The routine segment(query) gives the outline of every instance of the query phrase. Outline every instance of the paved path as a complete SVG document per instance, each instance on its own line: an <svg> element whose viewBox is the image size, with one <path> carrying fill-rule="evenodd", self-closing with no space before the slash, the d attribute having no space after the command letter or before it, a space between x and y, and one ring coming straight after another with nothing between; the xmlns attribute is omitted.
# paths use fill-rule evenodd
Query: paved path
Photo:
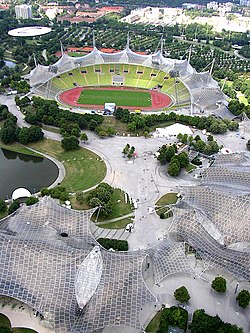
<svg viewBox="0 0 250 333"><path fill-rule="evenodd" d="M168 192L178 192L180 187L194 184L194 180L192 176L182 172L179 177L173 178L167 175L163 167L159 165L154 157L154 154L162 144L169 142L164 139L147 139L140 137L119 137L100 139L92 132L88 132L89 142L88 144L81 143L81 146L91 150L99 155L105 161L107 168L107 174L104 181L127 192L137 203L138 208L135 211L135 231L131 234L127 233L123 230L102 229L92 223L91 226L95 237L128 237L129 245L130 250L141 249L154 246L164 237L171 223L171 219L161 220L155 212L150 213L156 201L164 194ZM179 276L175 278L169 277L166 282L162 282L160 286L151 286L154 294L158 294L159 298L170 304L174 304L172 296L174 289L182 285L187 285L191 292L192 301L190 302L192 309L199 307L204 308L210 314L214 314L218 313L224 320L238 324L240 326L244 326L245 332L248 332L247 321L249 321L249 311L245 314L235 307L233 300L233 294L234 282L231 278L231 285L228 291L226 298L220 300L211 296L211 288L206 281ZM235 152L246 151L245 140L237 139L234 131L227 134L215 136L223 145L230 148ZM23 121L23 116L17 109L13 100L13 96L0 96L0 103L7 104L11 112L17 116L19 126L29 126ZM122 157L122 150L127 143L135 147L138 157L132 164ZM61 135L44 130L45 137L55 140L61 140ZM119 330L107 328L103 332L123 332L119 327ZM200 131L195 131L194 135L199 134L201 135ZM128 332L132 333L131 328Z"/></svg>

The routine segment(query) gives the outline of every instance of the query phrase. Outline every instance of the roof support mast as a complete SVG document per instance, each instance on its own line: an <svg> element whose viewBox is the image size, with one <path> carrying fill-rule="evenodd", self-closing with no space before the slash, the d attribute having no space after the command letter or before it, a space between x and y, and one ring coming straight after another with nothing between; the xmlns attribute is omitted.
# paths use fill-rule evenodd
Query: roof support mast
<svg viewBox="0 0 250 333"><path fill-rule="evenodd" d="M96 48L96 44L94 31L93 29L93 48Z"/></svg>
<svg viewBox="0 0 250 333"><path fill-rule="evenodd" d="M35 54L33 54L35 67L37 67L37 62Z"/></svg>
<svg viewBox="0 0 250 333"><path fill-rule="evenodd" d="M215 58L214 58L211 65L210 71L209 72L211 76L212 74L215 62Z"/></svg>
<svg viewBox="0 0 250 333"><path fill-rule="evenodd" d="M189 50L188 59L188 63L190 64L192 52L192 45L191 43Z"/></svg>
<svg viewBox="0 0 250 333"><path fill-rule="evenodd" d="M162 55L163 55L163 51L164 43L163 35L162 34L161 41L161 46L160 50Z"/></svg>
<svg viewBox="0 0 250 333"><path fill-rule="evenodd" d="M126 48L128 51L129 47L130 41L129 31L127 35L127 41Z"/></svg>

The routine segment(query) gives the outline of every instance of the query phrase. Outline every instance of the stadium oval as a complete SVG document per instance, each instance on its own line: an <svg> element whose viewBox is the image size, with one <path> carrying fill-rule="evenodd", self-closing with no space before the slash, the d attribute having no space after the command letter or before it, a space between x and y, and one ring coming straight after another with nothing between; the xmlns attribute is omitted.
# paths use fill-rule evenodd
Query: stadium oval
<svg viewBox="0 0 250 333"><path fill-rule="evenodd" d="M51 28L47 27L39 26L32 26L30 27L26 26L28 27L23 27L10 30L8 33L10 36L17 37L33 37L43 35L48 33L51 32Z"/></svg>

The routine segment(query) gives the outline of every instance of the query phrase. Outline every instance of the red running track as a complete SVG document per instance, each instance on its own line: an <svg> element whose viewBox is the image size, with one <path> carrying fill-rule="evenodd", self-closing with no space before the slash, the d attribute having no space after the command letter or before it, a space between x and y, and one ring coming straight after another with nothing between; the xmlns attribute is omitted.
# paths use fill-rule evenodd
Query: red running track
<svg viewBox="0 0 250 333"><path fill-rule="evenodd" d="M88 87L77 87L72 89L62 92L58 97L61 102L68 105L72 106L90 108L99 109L99 110L103 109L103 105L78 104L77 102L83 89L94 90L128 90L149 92L151 96L152 107L142 107L143 110L158 110L170 106L173 100L167 95L157 91L153 90L147 90L137 89L125 87ZM130 109L128 110L135 110L140 108L138 107L128 106L124 105L119 107Z"/></svg>

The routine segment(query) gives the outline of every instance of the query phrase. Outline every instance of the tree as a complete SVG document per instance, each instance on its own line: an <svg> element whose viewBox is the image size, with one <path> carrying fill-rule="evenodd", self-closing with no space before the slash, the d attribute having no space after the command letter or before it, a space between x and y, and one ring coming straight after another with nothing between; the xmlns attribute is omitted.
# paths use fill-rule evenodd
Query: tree
<svg viewBox="0 0 250 333"><path fill-rule="evenodd" d="M170 163L167 170L169 175L173 177L178 176L180 172L180 168L178 164L175 162L171 162L173 163Z"/></svg>
<svg viewBox="0 0 250 333"><path fill-rule="evenodd" d="M236 299L238 302L239 306L243 308L244 309L249 306L250 300L250 294L248 290L244 290L244 289L240 291L236 298Z"/></svg>
<svg viewBox="0 0 250 333"><path fill-rule="evenodd" d="M188 292L188 291L185 286L183 286L175 290L174 295L174 296L176 300L182 302L180 303L185 303L189 301L190 300L190 296Z"/></svg>
<svg viewBox="0 0 250 333"><path fill-rule="evenodd" d="M249 139L246 144L246 147L249 151L250 149L250 139Z"/></svg>
<svg viewBox="0 0 250 333"><path fill-rule="evenodd" d="M224 293L226 290L226 281L223 277L217 276L219 277L215 277L215 278L212 282L211 287L216 291L220 293Z"/></svg>
<svg viewBox="0 0 250 333"><path fill-rule="evenodd" d="M80 137L80 139L82 142L83 140L85 144L88 140L88 137L86 133L82 133Z"/></svg>
<svg viewBox="0 0 250 333"><path fill-rule="evenodd" d="M75 150L79 148L79 139L78 141L77 137L73 136L68 136L70 137L64 137L66 138L62 139L61 144L62 148L67 151Z"/></svg>
<svg viewBox="0 0 250 333"><path fill-rule="evenodd" d="M16 200L14 200L10 205L8 209L8 214L12 214L14 212L20 207L20 203Z"/></svg>
<svg viewBox="0 0 250 333"><path fill-rule="evenodd" d="M0 199L0 212L5 212L7 209L7 205L5 201L1 198Z"/></svg>
<svg viewBox="0 0 250 333"><path fill-rule="evenodd" d="M32 205L38 202L40 200L37 198L32 196L30 197L25 200L25 204L28 206Z"/></svg>
<svg viewBox="0 0 250 333"><path fill-rule="evenodd" d="M186 152L181 152L181 153L177 155L177 157L180 163L180 167L182 168L186 167L189 163L189 158Z"/></svg>
<svg viewBox="0 0 250 333"><path fill-rule="evenodd" d="M83 204L85 201L85 197L83 192L77 192L76 195L76 200L81 204Z"/></svg>

